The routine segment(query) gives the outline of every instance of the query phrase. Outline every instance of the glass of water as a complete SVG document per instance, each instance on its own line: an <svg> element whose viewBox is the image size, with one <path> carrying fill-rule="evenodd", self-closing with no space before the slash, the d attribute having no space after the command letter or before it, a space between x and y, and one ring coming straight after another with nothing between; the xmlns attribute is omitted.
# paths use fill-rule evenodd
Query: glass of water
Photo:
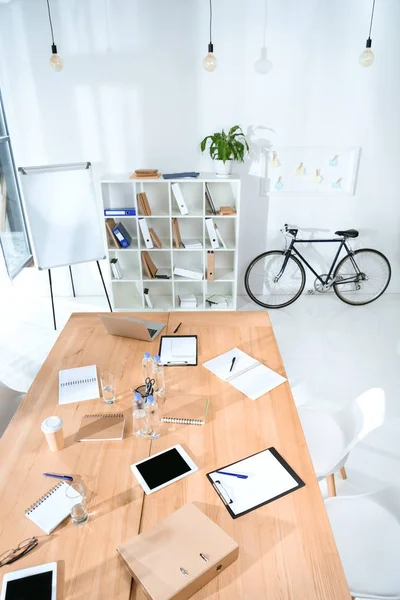
<svg viewBox="0 0 400 600"><path fill-rule="evenodd" d="M115 404L115 395L114 378L113 374L107 371L103 371L101 374L101 380L103 399L105 404Z"/></svg>
<svg viewBox="0 0 400 600"><path fill-rule="evenodd" d="M66 495L71 501L71 505L70 512L72 520L75 525L81 525L87 522L89 517L86 505L84 489L82 485L78 483L71 483L66 490Z"/></svg>

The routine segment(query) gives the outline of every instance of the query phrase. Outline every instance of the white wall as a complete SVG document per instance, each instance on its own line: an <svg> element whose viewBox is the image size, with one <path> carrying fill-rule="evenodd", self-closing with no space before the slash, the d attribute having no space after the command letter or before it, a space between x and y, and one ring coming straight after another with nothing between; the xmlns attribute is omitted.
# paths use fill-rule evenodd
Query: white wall
<svg viewBox="0 0 400 600"><path fill-rule="evenodd" d="M0 78L17 164L28 165L87 160L103 163L106 170L123 171L155 166L163 170L212 169L210 161L199 154L198 143L209 132L238 123L265 142L283 145L362 146L362 154L356 195L348 197L259 197L259 178L248 175L249 162L239 169L243 177L240 268L242 277L247 262L266 247L281 246L278 230L284 221L308 228L329 229L356 227L362 231L362 245L380 248L391 260L394 273L390 291L399 291L400 260L399 255L400 206L397 175L400 153L398 140L400 131L400 47L397 40L400 23L400 2L396 0L377 0L372 40L376 58L372 68L362 69L357 62L368 32L371 1L359 0L214 0L214 43L219 67L211 75L202 69L202 59L207 50L208 4L207 0L52 0L56 42L66 65L62 73L54 74L48 66L50 46L45 0L14 0L0 7ZM102 293L94 270L87 276L86 267L78 267L77 293ZM273 64L273 72L263 77L252 68L262 46L265 26L268 55ZM68 279L60 275L56 283L57 293L69 293ZM107 35L106 6L109 14Z"/></svg>

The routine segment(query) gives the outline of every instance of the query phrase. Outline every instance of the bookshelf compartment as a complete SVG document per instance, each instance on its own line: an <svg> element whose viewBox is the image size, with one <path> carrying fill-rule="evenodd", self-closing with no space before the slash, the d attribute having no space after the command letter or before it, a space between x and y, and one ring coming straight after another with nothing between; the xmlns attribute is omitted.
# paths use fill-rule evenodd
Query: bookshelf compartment
<svg viewBox="0 0 400 600"><path fill-rule="evenodd" d="M210 239L208 234L207 227L205 230L205 245L206 249L212 249L216 252L227 250L236 250L236 219L229 218L216 216L215 215L211 217L214 223L217 227L225 243L226 247L225 249L220 240L219 243L219 248L213 249L211 245Z"/></svg>
<svg viewBox="0 0 400 600"><path fill-rule="evenodd" d="M214 281L232 281L232 282L236 280L235 271L235 257L233 252L222 250L214 253L214 262L215 260L214 274L215 278Z"/></svg>
<svg viewBox="0 0 400 600"><path fill-rule="evenodd" d="M202 219L196 218L181 218L177 217L181 239L183 243L185 241L189 243L197 242L201 242L202 248L198 250L202 251L204 246L204 223ZM186 249L181 245L181 250L185 251Z"/></svg>
<svg viewBox="0 0 400 600"><path fill-rule="evenodd" d="M152 261L157 269L168 269L169 273L172 278L171 255L170 250L156 250L158 251L150 250L142 250L141 253L142 256L144 251L148 253ZM147 283L149 281L154 281L154 278L149 278L143 266L143 259L142 261L142 273L143 281ZM165 280L161 280L158 282L162 285L166 283L172 281L167 279Z"/></svg>
<svg viewBox="0 0 400 600"><path fill-rule="evenodd" d="M158 182L137 183L136 192L146 193L147 198L151 211L151 216L169 216L170 209L169 200L169 186L168 182ZM147 216L139 210L139 204L137 200L138 212L141 216Z"/></svg>
<svg viewBox="0 0 400 600"><path fill-rule="evenodd" d="M103 205L104 209L109 208L113 209L122 208L135 208L134 185L131 183L106 183L102 182L101 187L102 187Z"/></svg>
<svg viewBox="0 0 400 600"><path fill-rule="evenodd" d="M175 281L174 287L175 291L175 310L204 310L204 283L201 281ZM195 295L197 300L197 307L193 307L187 308L180 306L179 297L177 296L186 296L191 294Z"/></svg>
<svg viewBox="0 0 400 600"><path fill-rule="evenodd" d="M163 250L171 248L170 225L169 219L161 218L145 217L141 217L146 219L146 223L148 228L152 228L160 240L162 247L161 249L157 248L153 242L154 248L149 250ZM139 240L140 248L146 250L146 247L140 227L139 218L138 220Z"/></svg>
<svg viewBox="0 0 400 600"><path fill-rule="evenodd" d="M115 310L127 310L125 311L139 310L143 309L142 286L141 282L135 283L122 283L119 281L112 281L112 287L114 306Z"/></svg>
<svg viewBox="0 0 400 600"><path fill-rule="evenodd" d="M207 186L212 198L215 207L217 211L223 206L228 206L237 210L237 206L240 192L240 186L236 180L231 182L207 182ZM206 214L212 216L211 210L207 201L205 205L206 209Z"/></svg>
<svg viewBox="0 0 400 600"><path fill-rule="evenodd" d="M173 187L174 183L178 183L186 205L189 212L185 217L196 216L202 216L204 213L203 183L198 181L189 182L185 181L181 181L175 182L171 185L171 215L175 217L183 216L180 211L174 195Z"/></svg>
<svg viewBox="0 0 400 600"><path fill-rule="evenodd" d="M202 274L202 279L204 279L204 266L203 253L195 250L185 250L185 252L177 250L173 250L173 268L177 267L197 272ZM195 278L185 277L178 275L174 275L174 279L177 281L189 281L193 280L198 281L202 281Z"/></svg>
<svg viewBox="0 0 400 600"><path fill-rule="evenodd" d="M205 306L206 310L230 310L234 308L234 283L229 282L206 281L205 302ZM226 298L228 305L227 307L219 307L209 304L206 300L213 295L218 295L223 296Z"/></svg>
<svg viewBox="0 0 400 600"><path fill-rule="evenodd" d="M173 310L173 303L172 284L170 280L160 281L153 281L147 281L143 283L143 290L148 288L151 302L154 310L163 311L168 311ZM147 309L151 309L147 305L144 299L144 307Z"/></svg>
<svg viewBox="0 0 400 600"><path fill-rule="evenodd" d="M139 256L139 252L136 250L135 252L131 252L109 251L109 261L114 258L118 259L118 263L122 272L122 279L114 279L110 266L111 280L113 282L123 282L140 281L141 279L140 273Z"/></svg>

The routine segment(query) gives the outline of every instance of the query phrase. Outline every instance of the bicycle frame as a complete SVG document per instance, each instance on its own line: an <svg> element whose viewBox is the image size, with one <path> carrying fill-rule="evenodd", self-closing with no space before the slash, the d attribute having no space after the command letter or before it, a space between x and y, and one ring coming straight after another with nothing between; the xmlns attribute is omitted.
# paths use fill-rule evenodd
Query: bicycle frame
<svg viewBox="0 0 400 600"><path fill-rule="evenodd" d="M329 285L333 282L328 283L336 266L338 259L342 249L345 248L345 249L353 264L355 270L357 274L355 278L353 277L342 279L342 283L358 281L361 274L359 269L353 257L354 253L347 243L345 238L320 239L310 240L297 239L296 237L292 237L291 242L286 251L286 256L283 264L281 270L276 277L276 280L279 280L285 270L288 261L291 254L297 255L300 259L311 271L321 283L323 285ZM309 244L320 243L340 243L339 247L331 265L329 271L324 281L322 274L320 276L303 256L294 246L299 243L305 243Z"/></svg>

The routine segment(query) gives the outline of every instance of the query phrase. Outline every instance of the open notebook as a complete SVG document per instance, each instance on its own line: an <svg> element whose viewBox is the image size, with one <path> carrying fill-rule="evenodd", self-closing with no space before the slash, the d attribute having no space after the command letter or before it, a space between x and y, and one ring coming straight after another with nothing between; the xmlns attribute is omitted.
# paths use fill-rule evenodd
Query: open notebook
<svg viewBox="0 0 400 600"><path fill-rule="evenodd" d="M49 534L63 521L68 517L73 506L82 501L81 496L73 499L66 496L66 491L69 485L64 481L59 483L52 488L43 496L35 501L25 512L26 516L34 522L44 533Z"/></svg>
<svg viewBox="0 0 400 600"><path fill-rule="evenodd" d="M99 398L99 385L97 375L97 370L96 365L68 369L59 371L59 404L66 404Z"/></svg>
<svg viewBox="0 0 400 600"><path fill-rule="evenodd" d="M203 366L247 396L251 399L255 400L287 380L285 378L237 348L233 349L213 359L203 363ZM232 371L231 368L233 358L236 358Z"/></svg>

